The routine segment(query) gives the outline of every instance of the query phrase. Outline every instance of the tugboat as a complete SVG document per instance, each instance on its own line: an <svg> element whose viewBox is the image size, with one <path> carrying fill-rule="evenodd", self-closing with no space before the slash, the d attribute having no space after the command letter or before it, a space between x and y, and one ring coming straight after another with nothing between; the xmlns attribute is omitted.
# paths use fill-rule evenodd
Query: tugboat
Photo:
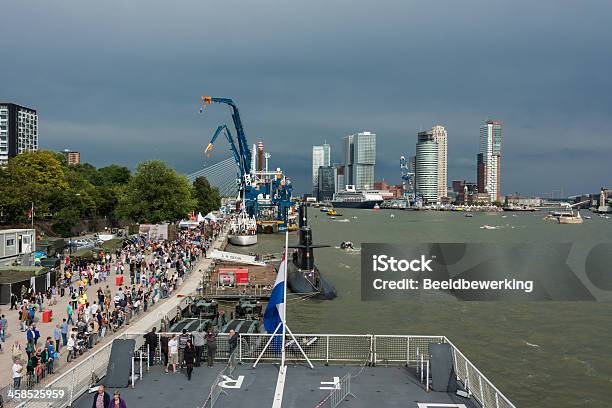
<svg viewBox="0 0 612 408"><path fill-rule="evenodd" d="M313 245L312 240L312 230L307 225L307 209L305 205L300 205L299 210L299 244L288 247L297 249L293 254L292 261L288 263L287 279L288 287L292 292L302 294L311 294L314 299L330 300L337 296L336 290L322 275L314 263L314 256L313 249L317 248L328 247L328 245Z"/></svg>

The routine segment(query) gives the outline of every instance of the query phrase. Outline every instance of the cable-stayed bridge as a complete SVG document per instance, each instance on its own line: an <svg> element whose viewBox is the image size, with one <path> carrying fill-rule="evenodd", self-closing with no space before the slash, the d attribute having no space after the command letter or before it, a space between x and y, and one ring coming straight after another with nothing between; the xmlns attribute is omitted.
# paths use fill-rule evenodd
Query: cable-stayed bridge
<svg viewBox="0 0 612 408"><path fill-rule="evenodd" d="M206 177L210 184L218 189L222 197L236 197L238 193L237 174L237 168L235 160L231 157L204 168L194 173L187 175L188 181L193 182L198 177L202 176Z"/></svg>

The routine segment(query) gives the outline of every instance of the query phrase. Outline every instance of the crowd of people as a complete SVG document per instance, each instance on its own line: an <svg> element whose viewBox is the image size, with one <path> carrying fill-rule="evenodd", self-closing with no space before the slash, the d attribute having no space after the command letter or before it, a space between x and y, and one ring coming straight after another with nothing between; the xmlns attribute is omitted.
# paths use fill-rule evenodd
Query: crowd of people
<svg viewBox="0 0 612 408"><path fill-rule="evenodd" d="M34 293L31 288L22 293L20 300L14 294L11 299L11 309L16 310L19 315L25 342L23 346L17 339L12 346L12 373L14 390L23 387L22 380L25 376L27 388L39 382L46 376L53 373L64 347L65 360L69 362L93 347L100 339L119 330L140 314L145 312L159 301L170 296L181 284L185 276L200 257L205 255L209 247L221 231L221 225L210 224L205 228L178 232L176 240L152 240L139 236L125 241L123 247L113 252L100 252L94 261L71 257L65 257L57 284L50 287L47 293ZM66 303L66 315L55 325L52 335L42 340L36 321L44 309L45 303L50 307L59 303ZM0 320L0 341L4 341L7 330L6 320L2 314ZM112 286L118 287L113 295Z"/></svg>

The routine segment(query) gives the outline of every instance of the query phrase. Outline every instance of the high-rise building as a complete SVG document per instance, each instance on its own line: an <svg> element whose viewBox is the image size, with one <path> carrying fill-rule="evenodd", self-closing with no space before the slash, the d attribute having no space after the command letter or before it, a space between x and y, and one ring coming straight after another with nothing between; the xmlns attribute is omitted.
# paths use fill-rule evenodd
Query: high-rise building
<svg viewBox="0 0 612 408"><path fill-rule="evenodd" d="M502 122L489 120L484 123L480 128L480 146L479 153L477 157L477 183L479 193L485 193L489 195L491 201L501 201L501 190L500 186L501 172L501 156L502 134Z"/></svg>
<svg viewBox="0 0 612 408"><path fill-rule="evenodd" d="M440 201L438 184L439 184L438 172L439 168L438 163L438 157L439 151L438 144L435 140L431 131L419 132L416 146L415 169L416 190L418 195L422 197L428 203L437 203Z"/></svg>
<svg viewBox="0 0 612 408"><path fill-rule="evenodd" d="M335 171L334 167L330 166L321 166L318 171L317 196L317 201L331 201L335 192L335 184L334 175Z"/></svg>
<svg viewBox="0 0 612 408"><path fill-rule="evenodd" d="M80 164L80 152L74 151L68 150L70 149L65 149L63 153L66 158L68 165L75 165Z"/></svg>
<svg viewBox="0 0 612 408"><path fill-rule="evenodd" d="M335 188L335 192L341 191L345 190L346 186L345 177L345 165L335 164L334 167Z"/></svg>
<svg viewBox="0 0 612 408"><path fill-rule="evenodd" d="M374 169L376 161L376 134L367 131L349 135L344 137L345 181L347 185L355 185L356 190L361 190L372 189L374 184Z"/></svg>
<svg viewBox="0 0 612 408"><path fill-rule="evenodd" d="M447 196L447 190L448 186L447 177L447 152L448 148L447 137L447 132L444 126L439 125L435 125L430 129L433 136L433 140L438 144L438 198L439 200Z"/></svg>
<svg viewBox="0 0 612 408"><path fill-rule="evenodd" d="M0 166L4 166L8 163L8 159L16 156L16 155L25 151L34 151L38 150L38 116L36 110L11 103L0 103Z"/></svg>
<svg viewBox="0 0 612 408"><path fill-rule="evenodd" d="M317 192L318 175L319 167L323 166L327 167L330 166L330 160L331 152L330 146L326 143L320 146L313 146L312 154L313 152L312 166L313 193L315 196Z"/></svg>

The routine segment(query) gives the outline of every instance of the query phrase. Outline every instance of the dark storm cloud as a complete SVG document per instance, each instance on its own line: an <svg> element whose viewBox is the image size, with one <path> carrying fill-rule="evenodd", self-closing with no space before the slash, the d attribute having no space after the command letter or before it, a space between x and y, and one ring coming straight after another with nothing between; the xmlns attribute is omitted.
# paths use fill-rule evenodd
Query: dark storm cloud
<svg viewBox="0 0 612 408"><path fill-rule="evenodd" d="M332 2L224 1L145 2L132 0L93 3L77 1L47 2L10 2L3 4L2 45L0 97L39 109L41 146L48 148L81 150L83 159L100 166L114 161L131 166L145 159L160 157L187 174L229 155L224 140L208 159L200 154L218 124L231 121L225 107L211 106L203 116L197 113L199 95L208 94L235 98L240 106L250 143L261 139L272 154L271 165L286 168L299 190L309 190L311 145L329 141L334 161L340 161L342 135L366 129L378 133L377 177L399 183L398 156L414 154L416 132L439 122L449 131L449 179L474 179L479 124L490 117L504 121L503 190L539 193L562 188L575 194L611 184L608 155L612 152L610 53L612 5L609 1L428 1L336 1Z"/></svg>

